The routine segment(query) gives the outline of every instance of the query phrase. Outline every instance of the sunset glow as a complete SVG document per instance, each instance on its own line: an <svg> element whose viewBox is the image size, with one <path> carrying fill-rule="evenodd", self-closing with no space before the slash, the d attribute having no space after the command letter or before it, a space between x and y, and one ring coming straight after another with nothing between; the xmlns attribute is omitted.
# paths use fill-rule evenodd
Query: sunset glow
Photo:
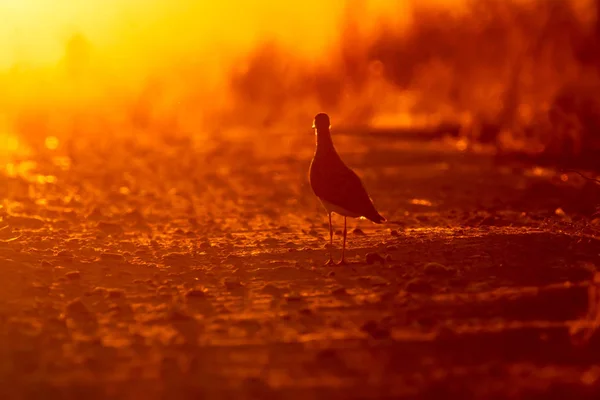
<svg viewBox="0 0 600 400"><path fill-rule="evenodd" d="M489 3L498 9L497 20L512 32L503 36L503 48L482 58L479 54L486 39L477 39L484 28L460 22L460 17L479 22L481 11L468 9L464 0L431 0L424 3L406 0L307 1L287 3L245 0L217 2L182 0L116 0L77 2L66 0L0 0L0 12L5 21L0 27L0 111L5 129L25 141L43 146L45 136L70 137L76 124L80 135L94 136L107 127L122 136L132 129L144 131L144 137L157 131L186 132L194 137L204 137L216 118L230 125L250 126L294 123L319 109L328 108L342 125L358 123L379 126L420 126L445 120L474 121L502 113L515 63L519 63L520 104L510 105L526 112L516 114L525 123L534 119L562 84L555 77L568 81L579 74L580 67L562 50L538 52L543 69L533 74L533 66L520 56L534 36L520 28L518 20L502 19L503 13L527 12L536 15L534 8ZM590 0L580 0L574 8L582 20ZM530 29L543 32L543 25L527 24ZM448 48L439 56L427 53L439 48ZM474 80L477 85L463 85L464 79ZM551 9L543 18L554 18ZM405 35L410 45L401 44Z"/></svg>
<svg viewBox="0 0 600 400"><path fill-rule="evenodd" d="M400 398L453 399L600 399L600 0L0 0L0 399L361 399Z"/></svg>
<svg viewBox="0 0 600 400"><path fill-rule="evenodd" d="M48 134L65 135L64 127L75 113L93 114L112 124L122 120L136 102L142 107L152 108L154 115L174 114L192 127L198 128L201 114L209 112L208 107L222 106L227 89L224 79L234 64L262 40L275 41L294 48L294 53L309 60L322 57L337 35L343 0L329 1L325 6L315 0L299 2L297 7L269 1L249 1L199 2L187 0L164 1L160 0L117 0L78 2L66 0L0 0L0 10L3 20L0 30L0 85L4 94L0 100L0 113L6 126L28 137L34 134L14 126L28 120L32 125L31 115L46 115ZM62 112L60 116L55 115L51 110Z"/></svg>

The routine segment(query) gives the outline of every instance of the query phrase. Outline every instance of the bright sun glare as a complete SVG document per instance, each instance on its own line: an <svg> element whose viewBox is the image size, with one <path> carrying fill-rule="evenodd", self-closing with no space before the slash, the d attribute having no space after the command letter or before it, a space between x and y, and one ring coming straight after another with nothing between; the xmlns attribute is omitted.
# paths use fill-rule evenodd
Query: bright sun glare
<svg viewBox="0 0 600 400"><path fill-rule="evenodd" d="M216 2L183 0L95 0L76 2L69 0L0 0L0 11L3 21L0 27L0 68L6 68L17 62L32 64L52 63L60 57L66 40L74 33L82 33L92 42L101 48L108 47L140 51L151 43L153 49L190 47L197 48L199 44L248 44L257 40L258 36L274 35L289 40L294 40L300 48L313 47L325 37L331 37L335 30L335 18L344 4L344 0L331 0L325 5L316 0L304 1L301 8L282 2L241 0ZM302 41L296 41L298 31L302 32Z"/></svg>
<svg viewBox="0 0 600 400"><path fill-rule="evenodd" d="M210 99L204 106L213 106L219 101L210 90L218 94L226 92L230 71L262 42L273 41L287 49L292 56L311 62L327 61L331 50L340 36L340 23L348 6L361 18L360 28L368 31L379 24L378 16L392 5L397 12L416 0L297 0L289 2L278 2L270 0L237 0L207 1L179 0L0 0L0 86L3 90L0 100L0 119L6 121L3 136L7 138L17 132L25 142L38 134L34 142L43 144L43 138L63 133L69 126L71 116L96 112L107 121L111 121L140 97L152 112L179 113L181 96L193 97L188 103L190 118L197 120L198 96ZM31 115L36 116L24 131L13 126L16 120L28 119ZM155 97L145 95L147 88L158 81ZM6 149L15 147L15 141L6 139L0 144ZM398 12L392 17L397 24L409 13ZM41 120L52 129L42 134L38 128ZM428 0L437 3L459 2L463 0ZM169 95L164 95L159 85L168 86ZM205 91L201 94L195 93L196 87Z"/></svg>
<svg viewBox="0 0 600 400"><path fill-rule="evenodd" d="M180 69L191 68L206 82L195 82L199 86L207 82L215 85L221 84L211 74L224 74L227 69L224 63L241 56L263 39L293 43L295 51L310 54L324 50L336 34L336 19L340 17L344 0L332 0L323 5L319 0L306 0L292 4L261 0L225 0L221 2L184 0L93 0L77 2L72 0L0 0L0 86L3 90L0 100L1 145L4 153L14 151L17 144L12 123L17 115L48 113L51 120L59 117L56 109L109 110L108 106L119 108L119 102L142 92L147 80L157 76L172 81ZM87 75L74 83L69 80L73 65L84 69ZM92 103L83 101L86 96L94 99ZM60 128L66 124L49 121ZM172 84L175 92L183 90ZM299 33L303 40L297 40Z"/></svg>

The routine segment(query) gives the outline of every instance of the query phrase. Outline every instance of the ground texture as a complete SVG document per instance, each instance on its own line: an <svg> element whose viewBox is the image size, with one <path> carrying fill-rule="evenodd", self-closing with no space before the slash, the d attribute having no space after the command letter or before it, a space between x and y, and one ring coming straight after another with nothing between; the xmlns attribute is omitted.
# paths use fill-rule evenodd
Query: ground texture
<svg viewBox="0 0 600 400"><path fill-rule="evenodd" d="M328 218L308 187L307 172L315 141L311 132L289 139L263 136L251 141L217 139L202 142L173 136L162 139L106 137L97 141L83 138L61 143L57 150L40 150L7 159L0 176L0 371L1 399L245 399L418 398L435 399L600 398L600 338L594 334L595 304L594 276L600 250L599 225L593 216L600 192L594 185L573 174L504 161L480 151L459 151L453 141L411 142L371 136L333 137L343 159L359 173L381 213L391 222L385 225L349 221L348 266L327 268ZM342 218L335 217L334 257L340 256Z"/></svg>

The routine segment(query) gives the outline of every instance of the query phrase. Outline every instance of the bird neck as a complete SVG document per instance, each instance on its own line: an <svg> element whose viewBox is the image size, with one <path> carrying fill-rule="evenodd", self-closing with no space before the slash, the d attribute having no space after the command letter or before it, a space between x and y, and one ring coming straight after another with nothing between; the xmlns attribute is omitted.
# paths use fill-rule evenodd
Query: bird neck
<svg viewBox="0 0 600 400"><path fill-rule="evenodd" d="M327 151L335 151L335 150L329 129L317 129L316 135L317 149L318 151L322 150Z"/></svg>

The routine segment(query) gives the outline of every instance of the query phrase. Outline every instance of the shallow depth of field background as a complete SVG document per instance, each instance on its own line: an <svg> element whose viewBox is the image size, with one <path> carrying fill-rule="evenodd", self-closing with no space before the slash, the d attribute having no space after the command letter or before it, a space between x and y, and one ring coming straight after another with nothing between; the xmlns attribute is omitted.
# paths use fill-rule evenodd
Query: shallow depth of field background
<svg viewBox="0 0 600 400"><path fill-rule="evenodd" d="M597 183L579 176L572 168L593 178L600 168L600 1L594 0L311 0L284 2L265 0L194 1L190 0L0 0L0 399L262 399L499 398L599 399L600 391L599 277L600 193ZM308 169L315 147L312 119L318 111L331 114L333 140L343 160L361 177L379 212L391 222L380 226L361 220L348 220L347 267L324 267L329 250L339 259L343 219L334 215L334 247L330 249L327 216L308 184Z"/></svg>
<svg viewBox="0 0 600 400"><path fill-rule="evenodd" d="M304 132L316 110L331 112L334 124L382 127L418 127L448 123L460 125L462 136L494 142L498 149L564 157L578 154L593 158L598 146L598 39L597 4L594 0L551 1L519 0L510 1L450 0L423 1L365 0L285 3L240 1L215 3L185 1L92 1L73 6L69 1L17 0L0 2L4 22L0 30L0 130L3 153L40 146L46 137L57 137L59 141L86 138L102 141L110 137L185 136L200 140L233 132L236 137L255 136L252 129L283 129L289 137Z"/></svg>

